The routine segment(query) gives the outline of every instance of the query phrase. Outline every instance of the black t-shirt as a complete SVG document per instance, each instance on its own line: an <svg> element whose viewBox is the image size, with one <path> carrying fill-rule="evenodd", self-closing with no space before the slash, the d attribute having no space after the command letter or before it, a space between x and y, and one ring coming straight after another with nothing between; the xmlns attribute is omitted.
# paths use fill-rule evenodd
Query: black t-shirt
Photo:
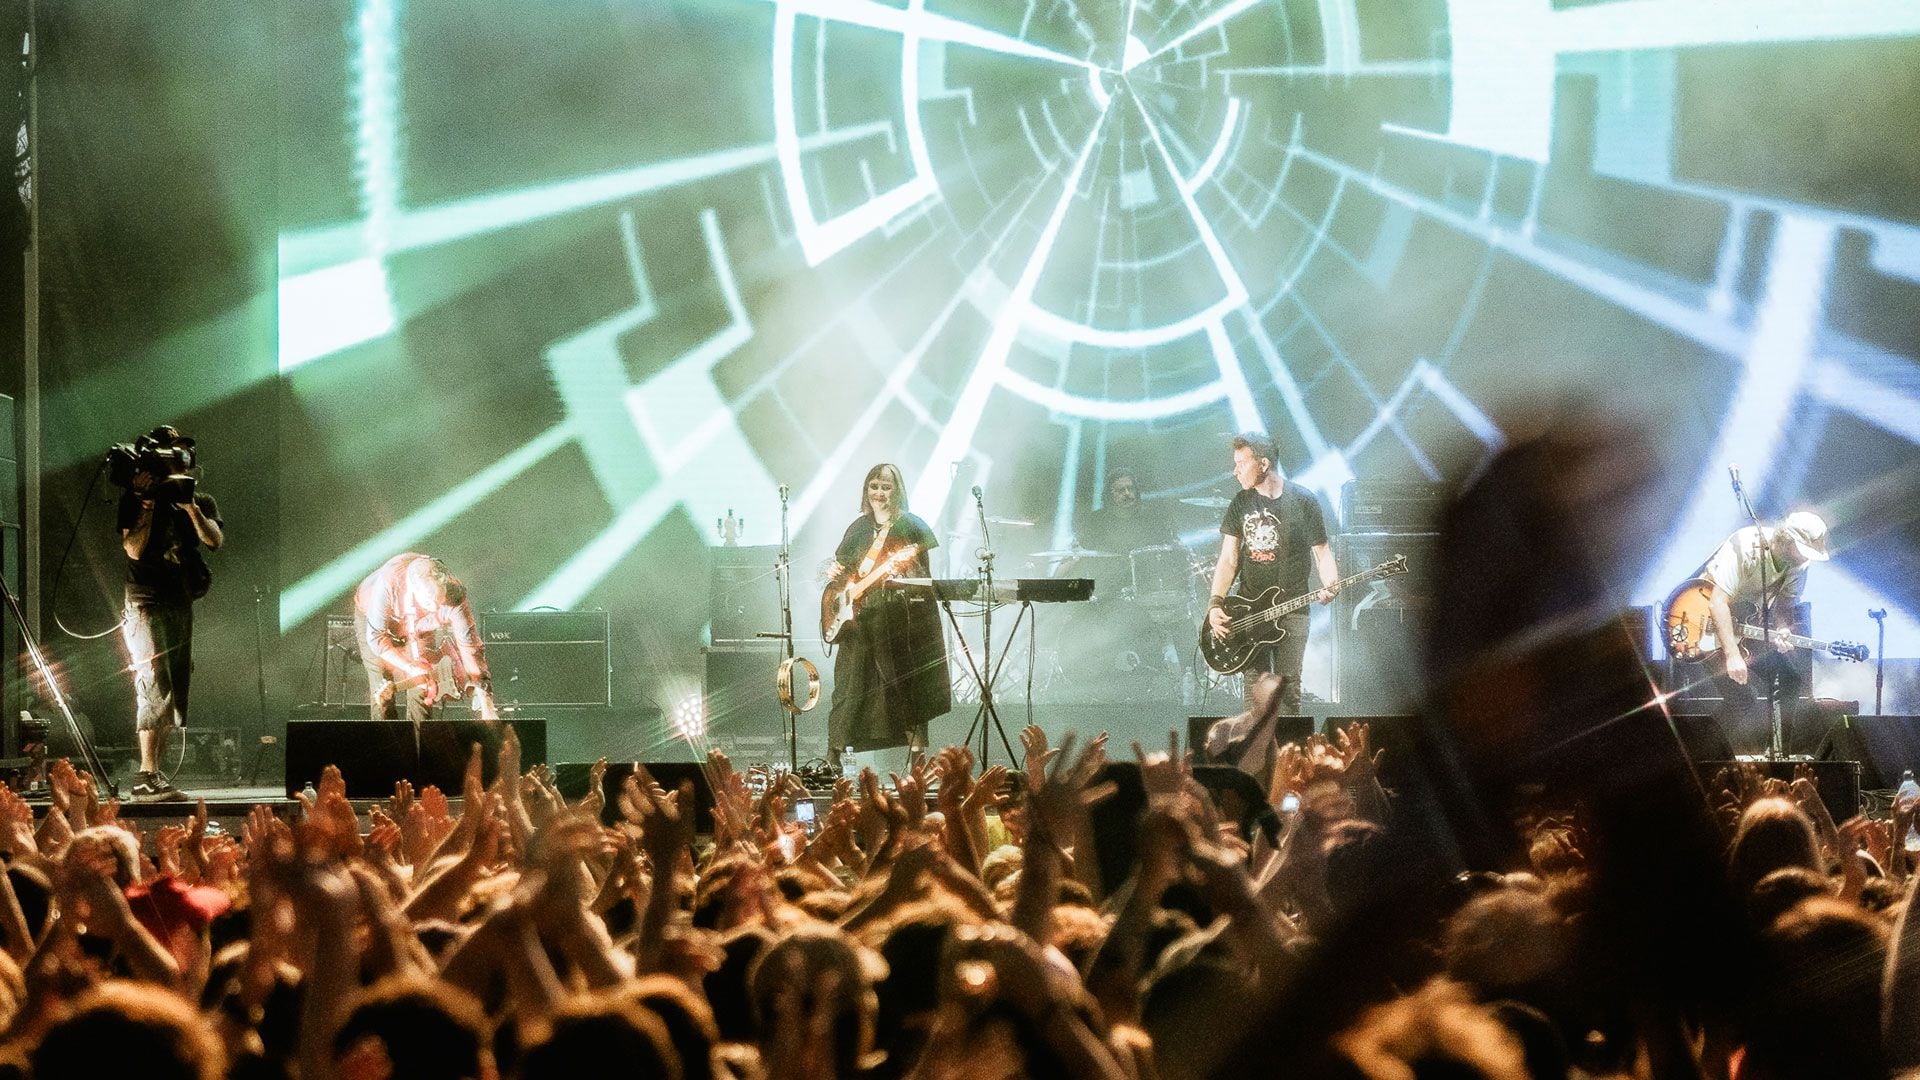
<svg viewBox="0 0 1920 1080"><path fill-rule="evenodd" d="M883 558L908 545L917 544L920 550L903 571L894 576L926 576L929 565L928 553L938 545L937 537L926 523L913 514L902 512L894 521L880 554ZM877 526L871 515L864 512L850 524L836 550L835 562L849 573L856 573L873 541Z"/></svg>
<svg viewBox="0 0 1920 1080"><path fill-rule="evenodd" d="M1240 539L1238 566L1241 595L1255 596L1274 586L1280 586L1282 601L1308 592L1312 548L1328 542L1323 516L1316 497L1296 486L1288 483L1276 499L1251 489L1242 489L1230 503L1221 526L1222 534Z"/></svg>
<svg viewBox="0 0 1920 1080"><path fill-rule="evenodd" d="M126 594L130 600L184 602L193 599L195 581L205 583L209 574L200 552L200 540L185 510L176 505L155 503L147 544L140 559L127 559ZM118 528L124 532L135 528L140 513L139 498L133 491L123 493L118 509ZM198 491L193 498L204 516L217 524L221 521L216 501L211 495Z"/></svg>

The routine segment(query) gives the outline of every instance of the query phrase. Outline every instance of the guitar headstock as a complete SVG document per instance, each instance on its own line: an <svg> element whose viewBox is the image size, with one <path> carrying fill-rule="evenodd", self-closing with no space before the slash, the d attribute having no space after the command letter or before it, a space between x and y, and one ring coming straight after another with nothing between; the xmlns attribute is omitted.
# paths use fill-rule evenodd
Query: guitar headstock
<svg viewBox="0 0 1920 1080"><path fill-rule="evenodd" d="M1868 659L1870 652L1868 648L1862 644L1850 642L1837 641L1830 644L1828 648L1831 654L1838 658L1852 662L1863 662Z"/></svg>
<svg viewBox="0 0 1920 1080"><path fill-rule="evenodd" d="M1392 576L1408 572L1408 562L1406 554L1396 554L1393 558L1383 563L1375 571L1382 577Z"/></svg>

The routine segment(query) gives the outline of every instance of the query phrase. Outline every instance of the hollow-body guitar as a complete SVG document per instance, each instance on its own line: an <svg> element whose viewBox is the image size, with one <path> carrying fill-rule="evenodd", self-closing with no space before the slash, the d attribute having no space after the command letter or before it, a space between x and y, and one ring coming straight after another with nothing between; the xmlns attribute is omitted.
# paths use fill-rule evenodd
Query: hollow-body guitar
<svg viewBox="0 0 1920 1080"><path fill-rule="evenodd" d="M1287 636L1287 630L1278 624L1282 618L1311 604L1320 590L1282 601L1279 587L1274 587L1252 598L1229 594L1221 602L1229 618L1227 633L1216 637L1208 620L1202 619L1199 640L1200 651L1211 669L1223 675L1241 671L1259 649L1278 643ZM1407 572L1407 556L1400 554L1370 569L1336 581L1330 587L1337 591L1361 582L1389 577Z"/></svg>
<svg viewBox="0 0 1920 1080"><path fill-rule="evenodd" d="M1687 663L1720 662L1723 645L1717 638L1712 622L1712 583L1702 579L1691 579L1669 596L1663 608L1663 629L1668 650L1674 658ZM1799 648L1828 653L1840 659L1858 663L1868 658L1869 650L1862 644L1844 641L1825 641L1774 629L1771 637ZM1746 640L1766 640L1768 635L1762 628L1749 622L1755 615L1752 609L1733 612L1739 635Z"/></svg>

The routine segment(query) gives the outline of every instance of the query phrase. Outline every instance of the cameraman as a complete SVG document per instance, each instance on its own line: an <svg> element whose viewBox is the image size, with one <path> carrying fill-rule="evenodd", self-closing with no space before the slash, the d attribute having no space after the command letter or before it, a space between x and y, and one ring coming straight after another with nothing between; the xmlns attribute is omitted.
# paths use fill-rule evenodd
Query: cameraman
<svg viewBox="0 0 1920 1080"><path fill-rule="evenodd" d="M131 793L136 800L167 801L185 798L162 774L160 764L170 730L185 724L191 671L192 603L207 593L212 577L199 549L217 550L224 539L216 501L193 485L194 441L165 425L139 440L133 474L119 505L118 523L128 561L125 590L124 638L131 656L137 699L136 727L140 756L139 778Z"/></svg>

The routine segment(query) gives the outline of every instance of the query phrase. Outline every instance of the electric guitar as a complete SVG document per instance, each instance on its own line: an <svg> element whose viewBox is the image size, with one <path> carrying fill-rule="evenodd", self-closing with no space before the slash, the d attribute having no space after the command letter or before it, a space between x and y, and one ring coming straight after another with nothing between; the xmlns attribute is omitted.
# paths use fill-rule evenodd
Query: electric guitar
<svg viewBox="0 0 1920 1080"><path fill-rule="evenodd" d="M830 583L823 593L821 601L821 629L822 641L835 645L857 615L864 596L870 590L911 563L921 550L918 544L910 544L879 560L867 573L856 578L851 574L837 584Z"/></svg>
<svg viewBox="0 0 1920 1080"><path fill-rule="evenodd" d="M424 707L431 708L444 701L461 699L473 678L466 668L463 654L450 630L443 624L432 629L409 634L401 644L409 659L426 670L416 675L407 675L388 666L386 677L373 693L374 701L383 707L416 688L421 691Z"/></svg>
<svg viewBox="0 0 1920 1080"><path fill-rule="evenodd" d="M1700 663L1716 659L1723 652L1723 643L1719 642L1712 623L1712 583L1693 578L1668 597L1663 609L1663 628L1668 649L1673 658L1689 663ZM1830 642L1775 630L1771 637L1799 648L1828 653L1837 658L1851 662L1861 662L1868 658L1869 650L1862 644L1843 641ZM1769 635L1760 627L1745 622L1753 615L1749 610L1735 614L1739 636L1748 640L1766 641Z"/></svg>
<svg viewBox="0 0 1920 1080"><path fill-rule="evenodd" d="M1227 630L1223 636L1215 636L1210 621L1203 619L1200 629L1199 648L1209 667L1220 675L1242 671L1257 650L1278 643L1287 636L1287 631L1278 625L1280 619L1312 604L1320 589L1286 601L1280 601L1280 589L1276 586L1252 598L1229 594L1221 602L1229 618ZM1366 571L1339 580L1326 587L1336 591L1365 581L1389 577L1408 572L1407 557L1403 553Z"/></svg>

